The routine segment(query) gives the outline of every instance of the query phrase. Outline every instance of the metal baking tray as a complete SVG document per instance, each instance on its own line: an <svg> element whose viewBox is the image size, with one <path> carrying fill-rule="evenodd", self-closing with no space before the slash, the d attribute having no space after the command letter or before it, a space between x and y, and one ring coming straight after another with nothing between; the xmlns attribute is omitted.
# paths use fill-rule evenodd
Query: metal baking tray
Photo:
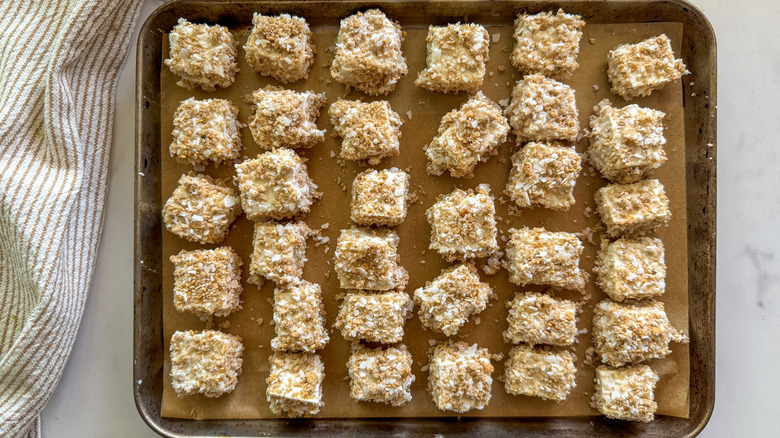
<svg viewBox="0 0 780 438"><path fill-rule="evenodd" d="M159 7L143 25L137 45L136 112L134 294L134 398L138 411L150 427L162 436L308 436L446 435L611 436L642 435L662 437L688 437L697 435L705 426L713 410L715 390L715 296L716 186L716 46L714 31L706 18L694 5L682 0L554 1L405 1L313 0L309 1L175 1ZM165 352L162 335L161 250L161 161L160 73L162 66L163 34L174 26L179 17L185 16L192 21L215 22L231 27L251 25L252 12L275 13L286 12L320 20L336 20L368 7L379 7L395 19L427 17L455 21L468 17L476 22L481 17L504 17L510 21L520 10L531 13L563 7L567 12L579 14L589 23L637 23L667 21L683 23L682 55L696 80L683 83L687 186L688 266L691 371L689 393L690 415L688 419L662 416L651 423L639 425L596 417L542 418L444 418L340 419L186 420L160 417Z"/></svg>

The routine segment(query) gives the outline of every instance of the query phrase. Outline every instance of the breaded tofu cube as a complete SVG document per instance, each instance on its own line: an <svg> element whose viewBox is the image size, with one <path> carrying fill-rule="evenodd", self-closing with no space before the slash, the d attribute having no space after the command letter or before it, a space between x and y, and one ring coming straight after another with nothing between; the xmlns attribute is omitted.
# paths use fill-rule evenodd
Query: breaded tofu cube
<svg viewBox="0 0 780 438"><path fill-rule="evenodd" d="M665 193L663 185L657 180L653 179L626 185L613 184L600 188L595 194L596 207L606 228L606 234L611 237L639 235L653 231L657 228L668 223L671 218L671 212L669 208L669 201Z"/></svg>
<svg viewBox="0 0 780 438"><path fill-rule="evenodd" d="M385 95L394 90L399 79L409 72L401 47L404 36L399 23L390 20L381 10L371 9L342 19L336 41L335 56L330 70L333 78L339 82L370 95Z"/></svg>
<svg viewBox="0 0 780 438"><path fill-rule="evenodd" d="M350 228L342 230L338 239L335 254L335 269L339 279L341 288L350 289L381 290L385 291L394 289L403 290L408 280L408 273L400 264L400 257L397 251L399 242L398 236L394 231L387 229Z"/></svg>
<svg viewBox="0 0 780 438"><path fill-rule="evenodd" d="M407 293L400 291L376 292L355 291L346 295L340 307L334 327L340 330L345 339L355 341L360 340L390 344L400 342L404 334L404 325L411 312L412 302Z"/></svg>
<svg viewBox="0 0 780 438"><path fill-rule="evenodd" d="M351 192L351 219L359 225L376 225L393 226L402 223L406 216L410 181L408 174L402 170L392 168L387 170L378 170L371 169L358 174L354 179Z"/></svg>
<svg viewBox="0 0 780 438"><path fill-rule="evenodd" d="M490 402L491 395L493 366L490 362L490 352L485 348L479 348L477 344L470 345L461 341L455 342L449 341L445 343L440 343L428 351L429 362L428 389L433 401L440 410L464 413L474 409L482 409Z"/></svg>
<svg viewBox="0 0 780 438"><path fill-rule="evenodd" d="M506 141L509 130L509 125L499 106L480 91L463 104L460 108L448 112L441 120L437 134L430 143L424 147L428 161L427 172L432 175L440 175L447 171L454 177L464 177L469 178L473 176L473 170L480 161L484 162L497 153L499 145Z"/></svg>
<svg viewBox="0 0 780 438"><path fill-rule="evenodd" d="M239 157L242 147L239 129L241 125L237 120L239 109L229 101L224 99L215 99L197 100L190 98L181 102L174 114L172 135L173 141L170 146L170 156L175 158L179 162L194 165L205 165L213 163L217 166L224 161L230 161Z"/></svg>
<svg viewBox="0 0 780 438"><path fill-rule="evenodd" d="M329 336L325 326L325 313L320 285L303 280L293 283L289 283L274 290L273 319L276 337L271 340L271 348L278 351L296 351L313 352L324 347L329 342Z"/></svg>
<svg viewBox="0 0 780 438"><path fill-rule="evenodd" d="M426 39L427 49L426 68L418 74L415 85L429 90L447 93L465 91L471 93L476 92L482 85L485 72L485 66L489 56L489 36L487 30L479 24L458 24L443 26L429 26Z"/></svg>
<svg viewBox="0 0 780 438"><path fill-rule="evenodd" d="M518 14L514 24L514 36L515 42L514 49L511 55L511 61L514 67L524 74L538 73L553 78L568 78L578 67L577 57L579 52L579 44L585 23L579 15L568 14L559 9L555 15L550 12L542 12L534 15Z"/></svg>
<svg viewBox="0 0 780 438"><path fill-rule="evenodd" d="M551 297L546 294L534 292L516 293L514 297L507 305L509 310L507 318L508 328L503 334L505 340L514 344L525 343L532 345L540 344L558 346L566 346L571 345L575 342L578 331L576 325L577 304L573 301Z"/></svg>
<svg viewBox="0 0 780 438"><path fill-rule="evenodd" d="M541 228L529 228L525 227L521 229L509 229L510 239L506 247L506 268L511 282L520 286L524 286L528 284L545 285L583 292L588 274L579 268L579 262L583 249L582 243L575 234L566 232L551 232Z"/></svg>
<svg viewBox="0 0 780 438"><path fill-rule="evenodd" d="M622 368L613 368L605 366L596 367L595 388L592 399L593 405L599 412L608 418L622 420L642 422L649 422L653 420L657 405L654 399L654 392L656 384L659 379L658 374L647 365L638 365Z"/></svg>
<svg viewBox="0 0 780 438"><path fill-rule="evenodd" d="M404 344L377 348L368 348L356 343L352 347L352 351L347 364L351 385L350 395L354 400L376 402L389 404L393 406L401 406L412 400L411 385L415 378L411 368L413 360L411 354Z"/></svg>
<svg viewBox="0 0 780 438"><path fill-rule="evenodd" d="M669 342L688 343L688 337L671 326L665 311L663 303L652 300L620 303L607 299L599 303L594 307L592 337L596 353L603 363L615 367L642 362L651 359L666 357L670 353Z"/></svg>
<svg viewBox="0 0 780 438"><path fill-rule="evenodd" d="M182 78L177 84L190 90L199 86L205 91L214 91L217 86L225 88L233 84L238 69L237 64L237 43L228 28L218 25L194 24L181 17L169 36L170 51L169 58L164 61L165 65L169 67L172 73Z"/></svg>
<svg viewBox="0 0 780 438"><path fill-rule="evenodd" d="M414 301L419 307L419 317L423 326L443 333L448 336L454 336L471 316L478 314L484 310L493 291L489 284L481 282L476 268L473 263L463 263L446 269L436 278L414 292Z"/></svg>
<svg viewBox="0 0 780 438"><path fill-rule="evenodd" d="M336 134L342 138L340 158L351 160L363 160L372 165L376 165L384 158L399 155L400 139L401 133L400 128L403 123L399 115L392 109L388 101L375 101L369 103L358 101L339 99L329 107L329 114Z"/></svg>
<svg viewBox="0 0 780 438"><path fill-rule="evenodd" d="M270 219L284 220L309 211L315 197L317 186L308 175L307 168L298 155L290 149L280 148L259 155L254 159L249 159L235 165L242 206L247 218L251 220L261 221Z"/></svg>
<svg viewBox="0 0 780 438"><path fill-rule="evenodd" d="M265 222L255 222L254 227L253 250L251 257L248 282L261 286L266 279L273 281L278 284L294 281L301 278L306 257L306 241L314 232L302 221L283 224L271 221Z"/></svg>
<svg viewBox="0 0 780 438"><path fill-rule="evenodd" d="M591 163L607 179L624 184L636 182L643 178L652 170L661 166L667 159L664 149L665 142L663 120L665 113L633 104L620 108L614 108L608 99L604 99L594 108L595 112L590 118L590 145L588 151Z"/></svg>
<svg viewBox="0 0 780 438"><path fill-rule="evenodd" d="M660 239L644 237L636 239L621 238L607 244L603 244L598 254L594 269L597 284L611 299L618 301L656 297L664 293L665 289L666 266L664 259L664 245Z"/></svg>
<svg viewBox="0 0 780 438"><path fill-rule="evenodd" d="M188 251L182 250L176 255L170 257L170 261L174 264L174 282L173 295L175 308L179 311L194 313L200 317L217 316L226 316L240 307L239 297L242 291L241 278L242 259L231 247L221 247L214 249L207 249Z"/></svg>
<svg viewBox="0 0 780 438"><path fill-rule="evenodd" d="M179 396L183 395L202 394L208 397L218 397L231 392L235 389L238 377L242 371L242 354L244 349L241 337L214 330L206 330L201 332L189 331L177 331L172 335L170 343L170 372L172 387Z"/></svg>
<svg viewBox="0 0 780 438"><path fill-rule="evenodd" d="M505 110L505 114L514 133L518 144L528 141L545 141L550 140L577 141L579 130L578 112L575 99L575 91L569 86L539 74L527 75L517 83L512 91L510 104Z"/></svg>
<svg viewBox="0 0 780 438"><path fill-rule="evenodd" d="M324 93L314 93L310 91L299 92L268 86L254 92L248 97L248 101L252 106L252 113L247 122L255 143L263 150L271 150L278 147L297 148L310 148L324 140L325 129L319 130L315 122L327 100Z"/></svg>
<svg viewBox="0 0 780 438"><path fill-rule="evenodd" d="M505 388L508 394L533 396L548 400L560 401L565 400L576 385L575 378L576 369L574 363L575 357L570 351L560 351L523 345L512 347L509 353L509 357L505 363Z"/></svg>
<svg viewBox="0 0 780 438"><path fill-rule="evenodd" d="M512 201L519 207L540 207L558 210L568 210L575 202L573 192L576 180L581 171L581 158L574 148L563 146L557 143L548 143L530 142L512 156L512 166L507 183L506 192Z"/></svg>
<svg viewBox="0 0 780 438"><path fill-rule="evenodd" d="M612 86L611 91L627 100L634 97L647 96L653 91L660 89L668 83L676 80L688 73L682 59L675 59L670 40L664 33L635 44L625 44L617 46L609 52L607 59L608 68L607 73Z"/></svg>
<svg viewBox="0 0 780 438"><path fill-rule="evenodd" d="M220 243L227 236L230 225L241 212L241 206L237 191L222 180L212 178L207 175L190 173L181 176L178 181L178 185L163 207L163 222L169 231L188 241L203 244Z"/></svg>
<svg viewBox="0 0 780 438"><path fill-rule="evenodd" d="M496 237L497 234L494 199L487 184L481 184L474 190L465 190L457 189L448 194L437 197L437 202L426 211L426 216L431 228L431 241L429 248L437 251L448 260L477 258L486 257L495 252L498 248Z"/></svg>
<svg viewBox="0 0 780 438"><path fill-rule="evenodd" d="M253 70L265 76L270 76L285 84L307 78L315 55L315 49L312 43L312 34L309 26L305 19L287 14L282 14L278 16L270 16L253 13L253 27L244 47L247 62Z"/></svg>
<svg viewBox="0 0 780 438"><path fill-rule="evenodd" d="M275 352L269 357L270 371L267 381L266 395L271 412L275 415L286 414L289 418L315 415L319 412L322 405L322 385L325 375L323 362L318 354L308 353Z"/></svg>

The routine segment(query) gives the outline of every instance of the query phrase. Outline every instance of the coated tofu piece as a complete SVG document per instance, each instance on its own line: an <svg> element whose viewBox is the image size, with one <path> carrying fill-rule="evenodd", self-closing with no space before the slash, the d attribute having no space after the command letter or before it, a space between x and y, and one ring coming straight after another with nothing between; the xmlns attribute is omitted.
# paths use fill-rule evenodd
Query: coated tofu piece
<svg viewBox="0 0 780 438"><path fill-rule="evenodd" d="M393 230L383 229L354 228L342 230L337 242L335 253L335 269L339 279L341 288L348 289L360 289L385 291L394 289L403 290L408 280L408 273L400 264L400 257L397 252L399 240L398 236Z"/></svg>
<svg viewBox="0 0 780 438"><path fill-rule="evenodd" d="M214 164L218 166L224 161L231 161L238 158L242 148L241 139L239 129L242 125L237 121L238 108L229 101L224 99L213 99L197 100L190 98L181 102L174 114L172 135L173 139L169 149L171 157L175 158L178 162L194 165L203 165Z"/></svg>
<svg viewBox="0 0 780 438"><path fill-rule="evenodd" d="M484 162L497 153L499 145L506 141L509 130L509 125L499 106L479 91L459 108L448 112L441 120L437 134L430 143L424 147L428 161L427 172L432 175L442 175L445 171L449 171L451 176L456 177L471 178L476 165L480 162Z"/></svg>
<svg viewBox="0 0 780 438"><path fill-rule="evenodd" d="M482 85L485 72L485 66L489 56L489 36L487 30L479 24L458 24L443 26L429 26L426 39L427 49L426 68L418 74L415 85L429 90L447 93L465 91L471 93L476 92Z"/></svg>
<svg viewBox="0 0 780 438"><path fill-rule="evenodd" d="M369 169L357 175L353 182L351 192L351 220L360 225L371 225L392 226L401 224L406 217L409 192L410 179L407 173L396 168L385 170L379 170Z"/></svg>
<svg viewBox="0 0 780 438"><path fill-rule="evenodd" d="M591 163L606 178L612 181L625 184L632 183L644 178L649 172L661 166L667 159L664 149L665 142L663 120L665 113L633 104L620 108L613 107L608 99L604 99L594 108L595 112L590 118L590 145L588 151Z"/></svg>
<svg viewBox="0 0 780 438"><path fill-rule="evenodd" d="M225 316L240 308L239 298L242 291L241 278L242 259L231 247L221 247L214 249L206 249L189 251L183 250L176 255L170 257L170 261L174 264L174 278L173 299L175 308L179 311L193 313L203 318L210 316Z"/></svg>
<svg viewBox="0 0 780 438"><path fill-rule="evenodd" d="M402 121L400 117L391 107L387 101L364 102L340 99L330 106L329 112L336 134L343 139L339 157L348 160L364 161L371 165L376 165L384 158L400 155L399 151Z"/></svg>
<svg viewBox="0 0 780 438"><path fill-rule="evenodd" d="M280 284L297 281L302 277L304 264L307 260L306 255L306 241L314 233L303 221L293 222L284 224L272 221L255 222L254 226L253 249L249 271L248 282L261 286L266 279Z"/></svg>
<svg viewBox="0 0 780 438"><path fill-rule="evenodd" d="M242 370L242 354L244 349L241 337L227 334L219 331L209 330L199 332L191 331L177 331L172 335L170 343L171 382L174 390L180 396L185 395L202 394L207 397L218 397L231 392L235 389L238 377Z"/></svg>
<svg viewBox="0 0 780 438"><path fill-rule="evenodd" d="M269 357L270 371L268 378L266 394L271 412L275 415L286 415L291 418L296 417L307 417L319 413L322 403L323 390L322 385L325 375L323 362L318 354L308 353L275 352Z"/></svg>
<svg viewBox="0 0 780 438"><path fill-rule="evenodd" d="M400 342L404 334L404 325L411 312L412 306L411 298L403 291L377 292L355 291L347 294L341 306L334 327L340 330L345 339L355 341L359 340L389 344Z"/></svg>
<svg viewBox="0 0 780 438"><path fill-rule="evenodd" d="M490 362L490 352L485 348L479 348L477 344L470 345L461 341L455 342L449 341L437 345L429 350L428 390L435 404L440 410L464 413L474 409L481 410L489 403L491 396L493 366Z"/></svg>
<svg viewBox="0 0 780 438"><path fill-rule="evenodd" d="M385 95L394 90L398 80L409 71L401 47L404 36L399 23L390 20L381 10L371 9L342 19L336 41L335 56L330 70L333 78L339 82L370 95Z"/></svg>
<svg viewBox="0 0 780 438"><path fill-rule="evenodd" d="M670 40L664 33L635 44L625 44L617 46L609 52L607 59L608 68L607 73L612 86L611 91L627 100L637 97L650 95L652 91L663 88L666 84L678 79L688 72L682 59L675 59Z"/></svg>
<svg viewBox="0 0 780 438"><path fill-rule="evenodd" d="M448 336L454 336L471 316L478 314L484 310L493 291L489 284L481 282L476 268L473 263L463 263L446 269L436 278L414 292L414 301L419 307L419 317L423 326L443 333Z"/></svg>
<svg viewBox="0 0 780 438"><path fill-rule="evenodd" d="M237 191L222 180L212 178L207 175L190 173L181 176L178 181L178 185L163 207L163 223L169 231L188 241L203 244L209 244L221 242L228 234L230 225L241 212L241 206Z"/></svg>
<svg viewBox="0 0 780 438"><path fill-rule="evenodd" d="M511 57L511 62L521 73L530 74L536 73L558 79L569 77L578 67L577 59L579 51L579 45L585 23L579 15L569 14L560 9L556 13L542 12L534 15L524 14L518 14L514 24L515 28L514 33L515 44Z"/></svg>
<svg viewBox="0 0 780 438"><path fill-rule="evenodd" d="M164 62L173 73L182 79L176 84L191 90L199 86L204 91L215 91L217 86L225 88L233 84L238 69L237 64L237 43L228 28L218 25L194 24L181 17L169 36L170 54Z"/></svg>
<svg viewBox="0 0 780 438"><path fill-rule="evenodd" d="M532 345L539 345L568 346L574 343L578 334L576 323L577 305L573 301L555 298L545 294L533 292L516 293L514 299L506 304L509 310L507 318L508 328L504 333L504 339L514 344L525 343Z"/></svg>
<svg viewBox="0 0 780 438"><path fill-rule="evenodd" d="M594 269L597 284L612 300L619 301L626 299L638 299L657 297L663 294L665 290L666 267L664 259L664 245L660 239L643 237L636 239L630 239L622 238L603 244L599 252Z"/></svg>
<svg viewBox="0 0 780 438"><path fill-rule="evenodd" d="M622 368L613 368L605 366L596 367L595 388L591 404L602 414L608 418L622 420L640 422L649 422L653 420L657 405L654 399L654 392L656 384L659 378L656 372L646 365L638 365Z"/></svg>
<svg viewBox="0 0 780 438"><path fill-rule="evenodd" d="M520 345L512 348L509 353L509 357L505 363L505 372L504 379L506 392L510 394L532 396L547 400L561 401L566 399L572 390L576 386L575 377L576 370L574 361L575 357L571 352L540 348L536 348L526 345Z"/></svg>
<svg viewBox="0 0 780 438"><path fill-rule="evenodd" d="M639 236L653 231L659 227L668 223L671 218L671 212L669 208L669 201L665 193L663 185L657 180L653 179L626 185L618 184L613 184L600 188L595 195L596 208L606 228L606 234L611 237L630 236Z"/></svg>
<svg viewBox="0 0 780 438"><path fill-rule="evenodd" d="M242 207L248 219L258 221L288 219L309 211L315 197L317 186L308 175L307 168L298 155L290 149L280 148L260 154L254 159L248 159L235 165L238 185L240 191Z"/></svg>
<svg viewBox="0 0 780 438"><path fill-rule="evenodd" d="M327 101L324 93L314 93L310 91L299 92L268 86L257 90L246 98L251 107L252 113L247 122L255 143L263 150L270 150L283 147L290 148L310 148L324 140L325 130L318 129L316 122L322 108Z"/></svg>
<svg viewBox="0 0 780 438"><path fill-rule="evenodd" d="M270 76L285 84L307 78L315 55L315 48L312 43L312 33L306 20L300 17L283 14L276 16L265 15L253 13L253 27L244 47L247 62L253 70L265 76Z"/></svg>
<svg viewBox="0 0 780 438"><path fill-rule="evenodd" d="M350 396L355 400L362 401L384 403L394 406L401 406L412 400L411 385L415 378L411 368L412 364L412 356L405 345L401 344L393 346L374 348L363 347L359 344L353 344L351 354L347 363L351 388Z"/></svg>
<svg viewBox="0 0 780 438"><path fill-rule="evenodd" d="M512 156L512 166L507 184L506 192L514 203L520 207L540 207L558 210L568 210L575 202L573 192L576 180L581 171L581 156L571 147L563 146L557 143L548 143L530 142Z"/></svg>
<svg viewBox="0 0 780 438"><path fill-rule="evenodd" d="M325 326L325 313L320 285L302 280L296 283L291 283L274 290L273 319L276 337L271 340L271 348L276 351L313 352L324 347L329 342L329 336Z"/></svg>
<svg viewBox="0 0 780 438"><path fill-rule="evenodd" d="M579 131L578 112L575 99L575 91L567 85L539 74L531 74L518 81L512 91L510 104L505 110L505 114L516 137L518 145L527 141L546 141L550 140L577 141Z"/></svg>
<svg viewBox="0 0 780 438"><path fill-rule="evenodd" d="M431 242L429 248L437 251L449 261L457 259L467 259L483 257L487 257L498 249L496 237L497 234L494 199L487 184L482 184L475 190L465 190L457 189L448 194L439 196L435 204L426 211L426 216L431 228Z"/></svg>
<svg viewBox="0 0 780 438"><path fill-rule="evenodd" d="M520 229L509 229L510 239L506 247L506 268L509 273L509 281L522 287L528 284L545 285L583 292L587 278L587 273L579 268L579 261L584 247L575 234L566 232L551 232L541 228L529 228L525 227Z"/></svg>
<svg viewBox="0 0 780 438"><path fill-rule="evenodd" d="M605 299L594 307L592 337L596 353L604 364L615 367L639 363L651 359L666 357L671 351L669 347L670 342L688 343L688 337L672 327L665 312L663 303L652 300L620 303Z"/></svg>

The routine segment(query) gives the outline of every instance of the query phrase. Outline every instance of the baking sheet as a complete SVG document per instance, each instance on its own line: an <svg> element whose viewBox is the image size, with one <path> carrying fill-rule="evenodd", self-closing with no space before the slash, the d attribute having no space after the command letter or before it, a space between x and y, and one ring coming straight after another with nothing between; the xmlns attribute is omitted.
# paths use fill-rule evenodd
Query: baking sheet
<svg viewBox="0 0 780 438"><path fill-rule="evenodd" d="M426 26L402 24L407 34L403 47L410 73L399 81L399 87L387 98L403 120L400 156L382 162L377 168L399 167L410 170L413 189L420 201L410 206L406 222L395 228L401 239L401 262L409 272L408 294L436 276L446 264L435 251L426 251L431 231L423 215L438 194L487 182L499 199L510 169L509 157L517 149L512 140L501 146L498 156L478 166L472 180L428 176L425 172L426 159L421 148L436 134L440 117L466 100L467 95L444 95L413 87L415 75L424 67ZM246 419L273 418L264 395L270 350L273 285L269 282L260 288L244 283L243 310L214 321L215 328L244 337L244 368L235 392L213 400L199 395L178 397L170 387L169 360L165 360L162 417L209 419L223 418ZM654 174L666 187L673 215L671 225L656 234L666 243L667 291L664 298L671 323L687 332L687 258L684 136L681 87L674 83L648 97L631 101L666 112L667 162ZM336 297L342 293L330 264L339 230L349 227L349 187L354 176L364 169L348 161L344 167L330 153L338 155L340 139L328 135L325 142L301 154L308 158L309 172L324 194L305 218L312 228L330 224L322 233L331 243L317 247L310 240L303 278L322 284L328 327L332 325L340 303ZM458 415L436 409L426 391L427 374L420 371L430 339L445 340L443 335L423 330L416 316L407 322L405 340L415 359L413 369L417 377L412 387L413 401L399 408L350 400L346 366L350 345L333 329L330 344L321 352L326 368L323 407L318 417L437 417ZM663 32L670 36L678 54L682 31L680 23L586 24L581 44L580 67L568 83L575 88L582 130L597 101L609 96L617 107L625 104L621 98L610 95L606 72L606 52L619 43L634 42ZM467 416L577 416L597 414L589 405L594 369L582 362L590 344L591 308L604 296L590 279L586 296L566 291L555 291L553 295L576 300L588 299L577 326L588 331L574 348L578 361L577 387L565 402L557 403L530 397L507 395L499 378L503 373L503 363L496 360L491 403L484 410L468 412ZM162 200L169 198L179 176L192 168L178 163L167 155L173 113L179 101L189 98L230 98L239 108L242 122L251 114L241 97L274 81L252 73L239 49L239 76L230 89L207 93L175 86L176 79L166 67L161 72L162 122ZM496 202L500 231L523 226L543 226L551 230L576 232L599 227L592 193L605 183L587 164L575 187L576 205L565 213L541 209L525 210L518 216L509 216L506 202ZM534 286L520 288L509 283L504 270L492 276L481 276L492 285L497 297L479 317L480 325L473 319L454 337L506 355L510 347L503 342L501 332L507 327L505 303L519 290L545 290ZM670 357L649 363L662 375L656 391L659 414L688 417L689 346L674 345ZM499 42L491 44L490 55L483 92L496 101L507 99L519 75L507 62L512 43L510 22L499 24L485 23L490 34L500 34ZM289 85L289 89L325 92L330 104L339 97L372 99L355 92L344 96L344 86L331 80L327 66L333 58L329 49L336 37L338 21L330 25L312 27L318 52L309 80ZM166 348L174 330L203 330L208 324L191 315L177 312L172 303L172 266L167 258L182 249L203 248L163 231L163 334ZM233 246L244 259L245 277L251 251L252 224L242 216L238 219L225 242L204 247ZM581 268L591 271L600 238L597 233L582 255ZM242 131L245 156L254 157L259 151L247 128ZM232 167L207 167L204 173L223 178L233 174ZM317 125L331 129L325 109ZM577 143L577 151L586 151L587 139ZM247 33L236 33L241 45ZM168 53L166 34L163 54Z"/></svg>

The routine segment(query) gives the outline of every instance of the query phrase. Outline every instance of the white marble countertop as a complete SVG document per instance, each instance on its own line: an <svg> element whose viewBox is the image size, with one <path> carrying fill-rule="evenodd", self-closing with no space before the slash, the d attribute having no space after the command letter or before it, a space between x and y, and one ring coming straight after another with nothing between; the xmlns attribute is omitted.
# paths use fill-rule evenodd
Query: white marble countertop
<svg viewBox="0 0 780 438"><path fill-rule="evenodd" d="M780 215L780 173L777 166L780 148L775 144L780 115L777 103L780 97L780 1L760 0L737 2L717 0L694 0L714 25L719 42L718 231L717 382L715 411L702 437L774 436L780 428L780 405L776 399L780 384L780 374L774 370L780 360L780 343L774 335L780 331L780 239L777 226L771 226ZM158 436L147 427L135 409L132 392L133 232L133 190L135 49L134 45L119 79L110 182L104 229L95 275L76 344L58 388L42 414L43 437L101 437L108 436L151 437ZM147 0L136 28L136 35L146 17L162 2L158 0Z"/></svg>

